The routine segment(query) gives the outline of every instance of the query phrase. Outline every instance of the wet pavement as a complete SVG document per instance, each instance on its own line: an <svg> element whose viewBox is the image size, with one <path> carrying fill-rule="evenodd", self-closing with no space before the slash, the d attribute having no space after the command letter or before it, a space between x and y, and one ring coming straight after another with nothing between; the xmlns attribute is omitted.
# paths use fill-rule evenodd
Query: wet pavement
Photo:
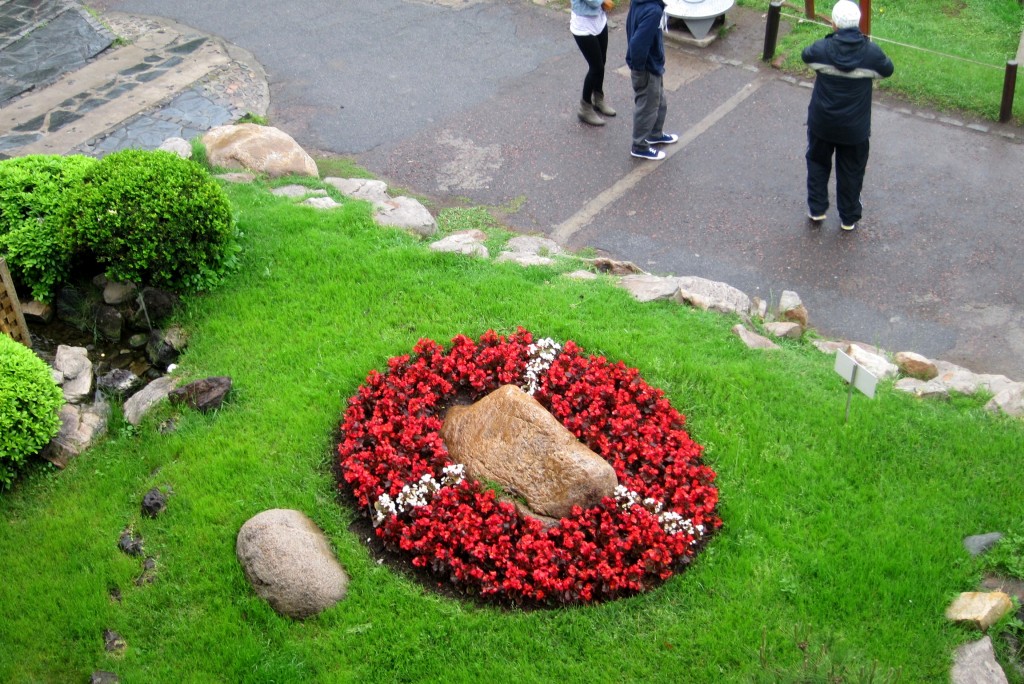
<svg viewBox="0 0 1024 684"><path fill-rule="evenodd" d="M121 131L114 126L74 147L99 155L125 145L153 147L169 135L190 136L245 109L259 113L260 98L244 98L259 89L262 70L269 85L269 119L313 153L351 155L383 179L444 203L464 199L502 209L504 220L520 231L553 236L573 248L589 246L659 274L695 275L724 281L774 302L784 288L799 292L810 312L812 325L828 336L918 352L972 369L1024 379L1024 246L1018 237L1024 209L1019 179L1024 163L1024 136L1020 128L914 106L880 93L876 98L871 155L864 191L865 218L853 234L840 233L834 208L823 226L811 229L804 217L804 123L810 83L776 71L759 61L764 29L762 13L737 8L727 13L728 29L706 48L671 43L667 75L668 129L683 137L663 163L630 158L631 92L625 62L624 7L613 13L605 92L620 114L601 128L584 127L574 115L586 66L567 30L567 13L531 0L362 0L340 4L322 0L286 3L252 0L243 14L223 3L167 3L156 0L100 0L95 4L113 28L152 21L178 33L174 46L206 36L228 60L198 82L133 115ZM2 117L28 93L0 108L0 153L21 153L27 146L9 136L39 134L43 141L55 137L46 129L5 132ZM155 58L148 69L118 76L131 81L158 67ZM69 104L68 115L81 114L89 99ZM234 48L253 58L238 61L228 53ZM151 54L172 60L170 51L160 47ZM215 75L236 65L231 79ZM142 30L139 43L155 34Z"/></svg>
<svg viewBox="0 0 1024 684"><path fill-rule="evenodd" d="M264 114L270 99L264 75L250 55L214 37L170 22L115 13L96 18L75 2L12 0L0 3L0 24L5 30L0 46L0 155L9 156L36 153L81 153L100 156L127 147L153 149L170 137L191 138L215 126L233 122L248 113Z"/></svg>

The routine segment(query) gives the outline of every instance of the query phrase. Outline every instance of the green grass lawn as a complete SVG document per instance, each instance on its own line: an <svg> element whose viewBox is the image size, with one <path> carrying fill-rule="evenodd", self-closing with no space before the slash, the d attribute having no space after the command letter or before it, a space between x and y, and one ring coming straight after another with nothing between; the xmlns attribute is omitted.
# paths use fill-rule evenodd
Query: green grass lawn
<svg viewBox="0 0 1024 684"><path fill-rule="evenodd" d="M914 103L945 109L965 110L994 120L998 118L1002 94L1005 63L1015 57L1024 25L1024 7L1016 0L872 0L872 36L895 63L894 76L878 84L880 88L907 97ZM784 19L793 29L779 41L776 56L783 56L783 69L810 73L801 62L800 53L805 46L829 32L830 28L801 21L805 3L791 0L783 6ZM1019 77L1014 100L1014 118L1018 125L1024 122L1024 77ZM816 0L815 11L822 17L829 17L834 1ZM769 0L738 0L739 5L768 10Z"/></svg>
<svg viewBox="0 0 1024 684"><path fill-rule="evenodd" d="M58 473L40 465L0 497L0 682L79 682L96 669L116 671L124 682L705 682L946 681L954 647L977 636L944 620L943 611L958 593L976 588L982 569L962 548L964 535L1024 527L1024 422L985 414L978 398L926 404L882 386L875 400L854 396L850 422L842 422L847 393L828 356L797 342L771 353L747 350L730 331L734 319L666 303L640 304L609 282L581 283L560 274L579 265L529 269L431 252L404 233L374 227L368 204L350 201L332 213L297 207L257 185L226 185L244 233L243 268L218 292L189 300L179 318L193 336L177 374L186 379L229 374L235 385L228 404L210 416L162 406L136 430L114 418L109 439ZM367 374L427 336L446 343L458 333L511 332L520 326L639 368L648 382L665 390L718 475L724 526L689 570L645 595L596 606L522 612L443 598L416 581L379 565L349 528L355 513L337 503L331 469L332 436L346 403ZM249 588L234 554L235 536L246 519L268 508L299 508L322 527L352 579L346 601L302 623L281 618ZM128 524L141 534L158 567L153 584L135 586L142 564L117 550L118 535ZM167 511L155 520L140 516L140 498L154 485L171 492ZM128 643L123 656L104 653L103 630L117 630ZM445 213L447 229L481 221L479 212Z"/></svg>

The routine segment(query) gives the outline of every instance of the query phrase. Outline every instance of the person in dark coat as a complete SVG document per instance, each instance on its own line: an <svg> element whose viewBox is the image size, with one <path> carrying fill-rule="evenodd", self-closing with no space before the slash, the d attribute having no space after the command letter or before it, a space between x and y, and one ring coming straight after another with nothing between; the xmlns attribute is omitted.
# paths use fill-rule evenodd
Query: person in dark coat
<svg viewBox="0 0 1024 684"><path fill-rule="evenodd" d="M667 24L666 3L662 0L631 0L626 20L627 51L626 60L631 72L631 80L634 92L634 111L631 156L644 159L659 160L666 158L665 152L654 147L676 143L679 139L678 135L665 133L663 129L667 108L663 86L663 77L665 70L665 56L663 34Z"/></svg>
<svg viewBox="0 0 1024 684"><path fill-rule="evenodd" d="M862 216L861 191L869 153L873 80L891 76L895 66L879 47L862 34L858 27L861 15L859 8L852 0L839 0L832 10L832 21L836 30L803 50L801 59L817 73L808 109L807 183L808 217L816 225L825 219L829 203L827 187L835 156L837 205L843 230L852 231Z"/></svg>

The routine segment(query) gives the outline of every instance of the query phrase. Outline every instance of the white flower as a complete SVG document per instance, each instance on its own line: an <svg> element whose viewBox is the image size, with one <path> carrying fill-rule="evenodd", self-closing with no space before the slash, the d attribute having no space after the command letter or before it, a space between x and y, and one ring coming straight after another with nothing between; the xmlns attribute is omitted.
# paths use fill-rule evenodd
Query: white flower
<svg viewBox="0 0 1024 684"><path fill-rule="evenodd" d="M540 378L550 367L557 355L562 349L561 345L550 338L543 338L530 345L527 349L529 357L525 373L526 385L523 389L532 396L540 386Z"/></svg>
<svg viewBox="0 0 1024 684"><path fill-rule="evenodd" d="M663 511L663 503L651 497L641 498L640 494L628 489L622 485L617 485L614 491L615 500L623 510L628 510L635 505L640 505L646 510L656 516L661 527L669 534L677 534L685 532L694 538L690 545L695 545L703 536L705 529L703 525L693 525L692 520L684 518L679 514L671 511Z"/></svg>
<svg viewBox="0 0 1024 684"><path fill-rule="evenodd" d="M464 480L465 465L460 464L453 464L442 469L442 478L440 483L429 474L425 474L415 483L405 485L393 501L387 493L383 493L374 504L371 514L374 526L379 526L387 517L410 512L415 508L427 505L441 488L447 486L456 486Z"/></svg>

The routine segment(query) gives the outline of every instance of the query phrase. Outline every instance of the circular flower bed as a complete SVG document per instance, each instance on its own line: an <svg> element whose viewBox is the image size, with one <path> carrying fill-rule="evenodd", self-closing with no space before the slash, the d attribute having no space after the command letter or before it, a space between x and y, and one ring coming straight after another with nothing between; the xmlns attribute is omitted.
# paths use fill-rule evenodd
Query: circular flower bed
<svg viewBox="0 0 1024 684"><path fill-rule="evenodd" d="M713 471L701 462L701 449L682 428L684 420L658 389L650 387L633 368L583 353L571 340L562 347L548 339L534 343L530 332L520 329L508 338L489 331L476 342L460 334L447 351L433 340L420 340L412 354L389 359L387 372L372 371L351 401L343 420L338 451L342 484L374 522L376 533L388 547L406 554L412 564L460 590L505 602L557 605L614 598L639 592L665 580L690 561L710 533L722 525L715 511L718 496ZM453 463L439 435L445 410L454 403L473 402L504 384L517 384L531 394L580 440L614 467L619 483L615 495L588 509L573 508L571 514L548 528L536 517L520 515L513 502L499 501L494 490L466 477L461 465Z"/></svg>

